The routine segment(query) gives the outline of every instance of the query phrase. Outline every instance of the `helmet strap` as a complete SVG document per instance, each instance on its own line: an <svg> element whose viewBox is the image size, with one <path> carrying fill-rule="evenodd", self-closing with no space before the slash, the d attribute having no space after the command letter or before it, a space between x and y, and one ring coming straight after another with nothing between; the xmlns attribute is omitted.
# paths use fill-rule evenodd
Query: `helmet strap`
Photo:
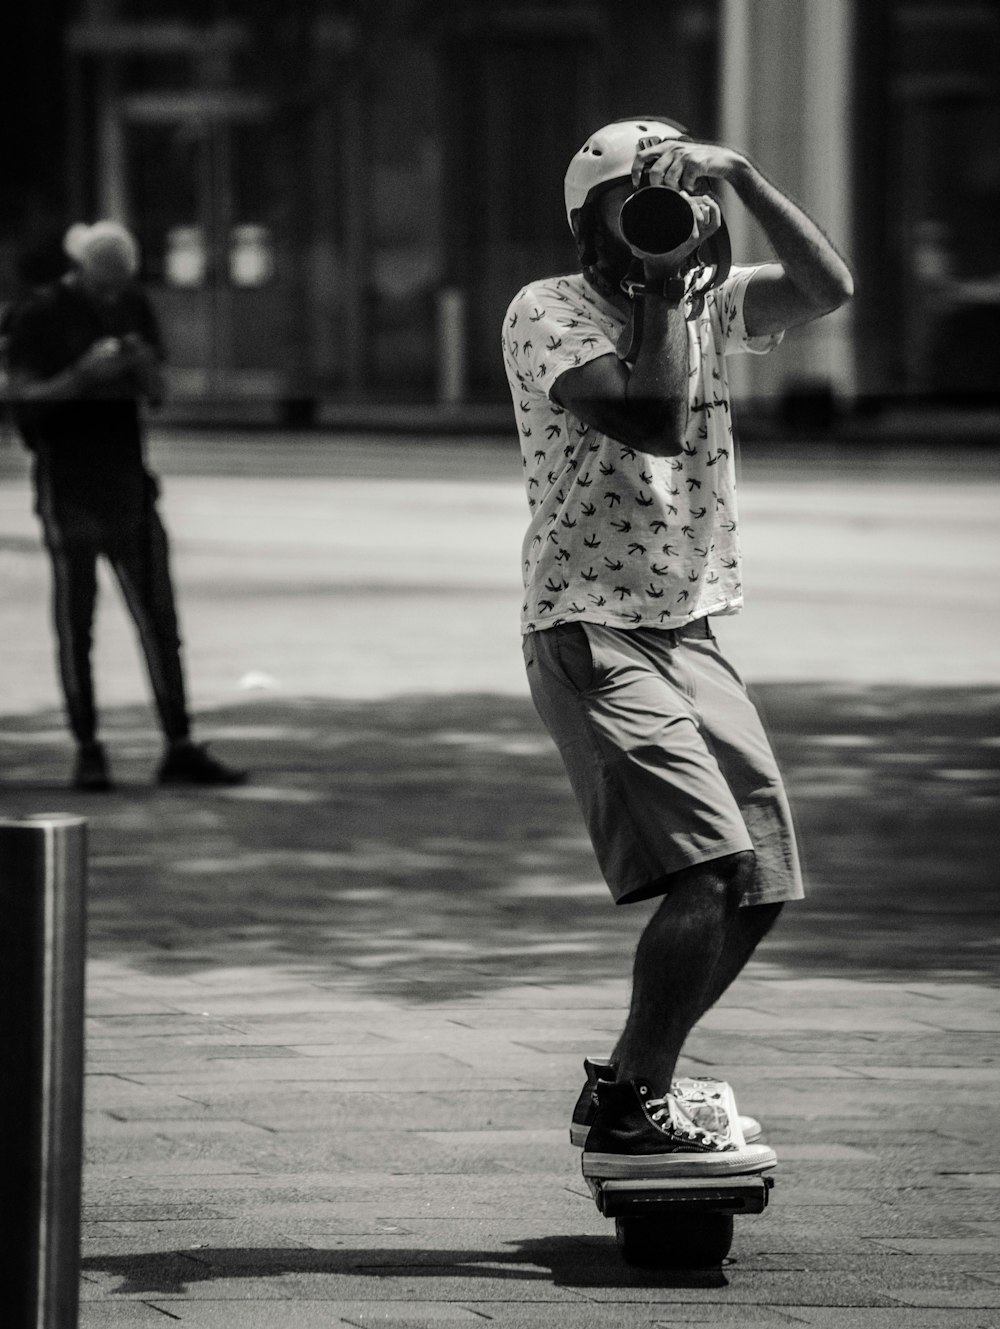
<svg viewBox="0 0 1000 1329"><path fill-rule="evenodd" d="M600 221L592 199L576 216L574 230L582 271L587 281L606 299L612 301L622 293L622 283L630 276L636 261L627 245L616 239Z"/></svg>

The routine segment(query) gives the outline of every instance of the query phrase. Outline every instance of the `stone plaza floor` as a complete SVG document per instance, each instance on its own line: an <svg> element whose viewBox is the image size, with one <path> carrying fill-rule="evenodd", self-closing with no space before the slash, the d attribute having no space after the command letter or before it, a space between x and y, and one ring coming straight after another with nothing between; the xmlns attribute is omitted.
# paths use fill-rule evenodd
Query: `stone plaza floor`
<svg viewBox="0 0 1000 1329"><path fill-rule="evenodd" d="M517 645L517 569L524 510L516 458L498 443L158 434L151 447L164 490L199 738L254 773L245 789L161 792L150 783L159 747L131 632L112 593L103 595L96 660L116 792L81 796L64 788L71 757L51 665L45 564L34 527L23 458L0 457L0 564L5 703L0 714L0 816L67 810L89 818L90 886L82 1329L176 1323L220 1329L497 1324L507 1329L720 1325L990 1329L1000 1321L996 808L1000 778L999 465L990 453L745 452L742 470L748 611L719 630L765 712L800 827L810 888L688 1043L682 1070L727 1077L780 1156L774 1199L764 1215L739 1219L732 1255L720 1271L630 1270L589 1198L567 1130L584 1054L608 1051L624 1017L631 952L649 906L614 910L598 875L557 756L527 700Z"/></svg>

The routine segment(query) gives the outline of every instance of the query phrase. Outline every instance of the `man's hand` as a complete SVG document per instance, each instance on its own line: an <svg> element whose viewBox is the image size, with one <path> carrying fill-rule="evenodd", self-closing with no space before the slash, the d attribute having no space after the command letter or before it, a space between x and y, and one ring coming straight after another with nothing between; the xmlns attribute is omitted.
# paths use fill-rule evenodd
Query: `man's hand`
<svg viewBox="0 0 1000 1329"><path fill-rule="evenodd" d="M734 150L721 145L696 142L683 139L669 139L641 149L637 152L632 169L633 184L638 188L644 171L650 184L665 186L688 195L703 195L709 190L711 179L732 180L749 165L747 160Z"/></svg>
<svg viewBox="0 0 1000 1329"><path fill-rule="evenodd" d="M125 373L132 367L133 361L130 353L119 337L106 337L92 344L73 366L74 373L85 383L100 384L111 382Z"/></svg>
<svg viewBox="0 0 1000 1329"><path fill-rule="evenodd" d="M646 280L658 280L684 271L687 259L722 226L722 211L708 183L711 177L723 178L736 154L727 149L677 140L669 140L639 150L633 160L632 185L637 189L647 185L671 189L685 200L691 209L693 220L692 232L686 241L675 249L664 254L652 254L630 244L631 252L644 261ZM681 154L680 148L692 150Z"/></svg>
<svg viewBox="0 0 1000 1329"><path fill-rule="evenodd" d="M77 383L87 387L99 387L130 376L137 391L155 406L163 402L164 388L160 357L156 350L137 333L129 333L120 338L108 336L93 344L76 363L70 371Z"/></svg>

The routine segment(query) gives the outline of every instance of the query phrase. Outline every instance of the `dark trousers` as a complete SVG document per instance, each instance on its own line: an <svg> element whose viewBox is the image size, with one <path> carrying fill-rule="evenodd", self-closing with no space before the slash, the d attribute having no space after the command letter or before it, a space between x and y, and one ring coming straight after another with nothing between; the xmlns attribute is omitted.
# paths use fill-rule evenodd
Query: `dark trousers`
<svg viewBox="0 0 1000 1329"><path fill-rule="evenodd" d="M144 653L160 722L166 738L171 741L188 737L189 725L177 617L169 568L168 539L154 504L150 502L141 517L122 526L107 518L56 516L40 503L40 514L53 570L53 610L58 649L58 662L71 730L79 743L94 741L97 728L91 661L92 635L97 593L97 560L106 557L117 578L127 607L134 621Z"/></svg>

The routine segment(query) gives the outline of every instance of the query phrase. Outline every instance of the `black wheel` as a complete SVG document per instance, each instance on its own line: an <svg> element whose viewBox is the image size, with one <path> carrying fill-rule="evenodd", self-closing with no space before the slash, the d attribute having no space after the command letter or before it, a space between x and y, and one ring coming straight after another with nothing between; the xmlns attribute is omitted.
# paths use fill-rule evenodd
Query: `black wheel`
<svg viewBox="0 0 1000 1329"><path fill-rule="evenodd" d="M616 1219L616 1240L625 1263L636 1266L667 1268L705 1268L719 1266L729 1253L733 1238L733 1216L724 1214L702 1214L670 1219L662 1217L620 1217Z"/></svg>

